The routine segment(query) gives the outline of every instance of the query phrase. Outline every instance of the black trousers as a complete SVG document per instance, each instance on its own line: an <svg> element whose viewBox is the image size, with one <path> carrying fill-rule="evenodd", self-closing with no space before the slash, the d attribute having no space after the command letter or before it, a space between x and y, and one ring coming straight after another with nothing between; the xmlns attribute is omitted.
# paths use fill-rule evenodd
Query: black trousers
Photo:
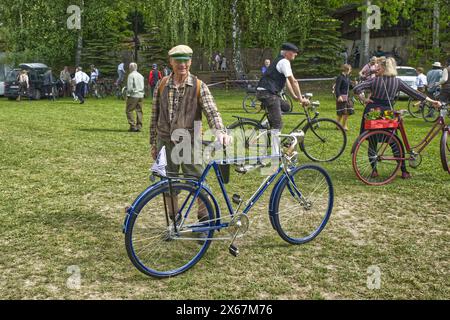
<svg viewBox="0 0 450 320"><path fill-rule="evenodd" d="M263 107L266 108L268 116L268 120L272 129L281 130L283 125L282 120L282 112L286 112L290 110L290 106L288 102L284 101L280 96L273 94L267 91L257 91L256 97L261 102Z"/></svg>
<svg viewBox="0 0 450 320"><path fill-rule="evenodd" d="M79 82L81 83L76 84L76 95L78 98L80 102L84 102L85 87L85 83L83 82Z"/></svg>

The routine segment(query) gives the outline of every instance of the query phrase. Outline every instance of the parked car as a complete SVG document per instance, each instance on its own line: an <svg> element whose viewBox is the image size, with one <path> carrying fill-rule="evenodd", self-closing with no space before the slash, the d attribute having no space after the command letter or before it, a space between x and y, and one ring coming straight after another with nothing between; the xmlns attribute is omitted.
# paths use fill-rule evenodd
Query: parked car
<svg viewBox="0 0 450 320"><path fill-rule="evenodd" d="M401 79L403 81L411 87L416 90L417 90L416 79L417 81L418 74L415 68L406 66L398 66L397 69L398 74L397 78ZM407 95L402 92L401 91L400 96L401 97L406 97Z"/></svg>
<svg viewBox="0 0 450 320"><path fill-rule="evenodd" d="M44 85L44 74L50 69L45 64L39 63L25 63L19 65L19 67L12 70L8 73L5 85L5 97L12 100L17 98L19 94L19 89L18 76L21 70L27 70L29 78L30 86L30 95L32 99L38 100L44 97L45 88ZM57 79L54 75L53 77L55 80L55 85L57 85Z"/></svg>

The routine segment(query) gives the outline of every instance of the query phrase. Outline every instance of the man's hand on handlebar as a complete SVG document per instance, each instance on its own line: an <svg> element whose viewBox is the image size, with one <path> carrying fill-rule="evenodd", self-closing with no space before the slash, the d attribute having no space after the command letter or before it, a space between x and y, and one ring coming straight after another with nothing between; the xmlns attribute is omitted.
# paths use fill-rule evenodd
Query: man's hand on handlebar
<svg viewBox="0 0 450 320"><path fill-rule="evenodd" d="M299 99L299 101L302 105L306 107L306 106L310 105L310 100L306 98L302 97L303 98Z"/></svg>
<svg viewBox="0 0 450 320"><path fill-rule="evenodd" d="M217 140L220 143L224 146L227 146L231 144L232 140L232 136L231 136L226 133L218 131L216 134Z"/></svg>

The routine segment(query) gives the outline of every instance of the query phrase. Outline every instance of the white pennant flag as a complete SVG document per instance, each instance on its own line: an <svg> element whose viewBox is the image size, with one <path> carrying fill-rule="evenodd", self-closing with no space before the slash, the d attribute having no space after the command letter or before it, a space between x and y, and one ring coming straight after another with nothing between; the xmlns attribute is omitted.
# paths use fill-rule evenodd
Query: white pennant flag
<svg viewBox="0 0 450 320"><path fill-rule="evenodd" d="M161 176L165 177L166 175L167 158L166 153L166 148L167 147L163 146L159 153L155 163L153 165L151 169L151 171Z"/></svg>

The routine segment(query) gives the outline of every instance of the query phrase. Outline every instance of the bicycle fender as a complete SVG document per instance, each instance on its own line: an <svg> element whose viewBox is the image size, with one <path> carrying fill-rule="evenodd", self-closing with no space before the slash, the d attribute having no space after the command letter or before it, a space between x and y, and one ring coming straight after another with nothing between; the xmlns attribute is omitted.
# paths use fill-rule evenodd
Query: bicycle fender
<svg viewBox="0 0 450 320"><path fill-rule="evenodd" d="M167 183L167 181L160 181L150 186L141 193L134 201L131 206L127 207L126 209L126 213L125 220L123 226L123 234L127 230L128 224L131 217L131 215L135 213L135 209L139 202L144 198L151 192L165 183Z"/></svg>
<svg viewBox="0 0 450 320"><path fill-rule="evenodd" d="M369 131L366 131L364 132L358 136L356 140L354 142L352 146L351 153L352 154L353 154L356 148L358 143L365 135L369 133Z"/></svg>

